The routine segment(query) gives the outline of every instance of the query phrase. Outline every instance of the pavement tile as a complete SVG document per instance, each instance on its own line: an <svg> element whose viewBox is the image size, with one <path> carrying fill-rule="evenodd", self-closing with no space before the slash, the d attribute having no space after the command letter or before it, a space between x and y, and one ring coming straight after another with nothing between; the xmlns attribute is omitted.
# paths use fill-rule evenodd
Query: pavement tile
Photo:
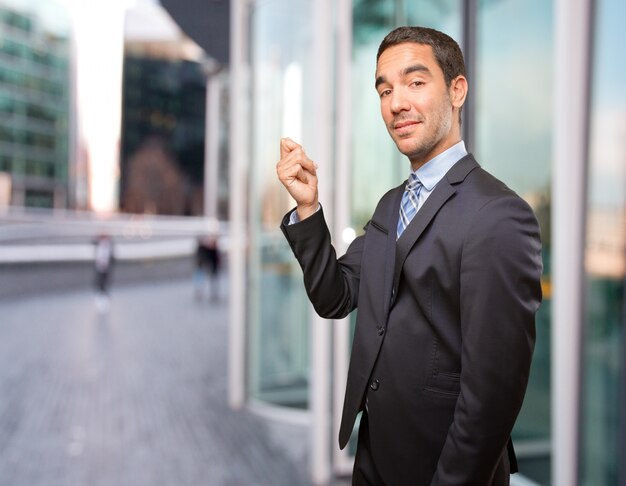
<svg viewBox="0 0 626 486"><path fill-rule="evenodd" d="M271 421L247 411L232 411L227 404L227 348L228 320L226 300L211 303L194 301L191 278L168 282L136 284L114 287L108 314L98 314L91 289L0 300L0 485L23 486L97 486L308 485L306 443L308 435L307 427L284 424L274 427Z"/></svg>

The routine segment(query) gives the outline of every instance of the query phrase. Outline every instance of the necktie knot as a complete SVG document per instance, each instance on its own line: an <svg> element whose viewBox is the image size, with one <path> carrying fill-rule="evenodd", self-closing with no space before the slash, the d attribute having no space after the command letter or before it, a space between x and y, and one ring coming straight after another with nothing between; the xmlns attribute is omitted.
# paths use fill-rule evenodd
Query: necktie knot
<svg viewBox="0 0 626 486"><path fill-rule="evenodd" d="M421 182L415 173L411 173L408 180L405 190L409 192L413 192L417 190L421 184Z"/></svg>
<svg viewBox="0 0 626 486"><path fill-rule="evenodd" d="M411 173L405 188L405 191L402 198L397 229L397 238L399 238L411 221L415 215L418 209L419 200L418 197L422 185L418 177L413 173Z"/></svg>

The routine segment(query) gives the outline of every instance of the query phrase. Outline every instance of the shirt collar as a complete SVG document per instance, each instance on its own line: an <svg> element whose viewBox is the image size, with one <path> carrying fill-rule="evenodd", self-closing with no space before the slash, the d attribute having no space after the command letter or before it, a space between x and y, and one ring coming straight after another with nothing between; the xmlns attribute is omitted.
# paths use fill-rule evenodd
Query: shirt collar
<svg viewBox="0 0 626 486"><path fill-rule="evenodd" d="M417 176L425 189L430 192L445 175L453 165L467 154L464 142L460 141L443 152L430 160L414 172Z"/></svg>

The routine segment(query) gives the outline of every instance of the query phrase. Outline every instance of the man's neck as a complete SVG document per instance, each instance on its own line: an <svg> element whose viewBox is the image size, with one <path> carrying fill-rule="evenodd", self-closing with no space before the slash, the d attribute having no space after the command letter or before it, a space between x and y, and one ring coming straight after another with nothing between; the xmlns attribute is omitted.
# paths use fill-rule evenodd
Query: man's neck
<svg viewBox="0 0 626 486"><path fill-rule="evenodd" d="M457 144L462 140L460 136L451 141L447 141L443 146L436 146L433 150L423 157L421 157L418 159L410 159L411 166L413 171L415 171L441 154L448 150L452 147Z"/></svg>

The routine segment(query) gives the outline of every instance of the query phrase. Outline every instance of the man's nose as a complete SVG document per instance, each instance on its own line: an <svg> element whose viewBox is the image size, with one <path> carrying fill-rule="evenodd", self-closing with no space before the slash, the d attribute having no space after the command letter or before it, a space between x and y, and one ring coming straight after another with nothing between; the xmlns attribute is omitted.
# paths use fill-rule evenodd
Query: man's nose
<svg viewBox="0 0 626 486"><path fill-rule="evenodd" d="M403 89L395 89L392 93L392 98L390 106L392 113L398 113L410 110L410 104L407 96Z"/></svg>

